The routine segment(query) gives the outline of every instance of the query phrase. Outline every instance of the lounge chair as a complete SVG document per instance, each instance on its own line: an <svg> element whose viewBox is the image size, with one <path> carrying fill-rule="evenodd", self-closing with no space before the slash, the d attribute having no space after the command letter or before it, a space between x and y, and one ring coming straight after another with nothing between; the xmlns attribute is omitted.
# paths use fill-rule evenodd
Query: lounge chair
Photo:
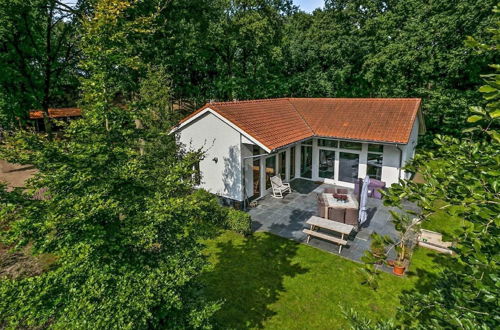
<svg viewBox="0 0 500 330"><path fill-rule="evenodd" d="M280 176L275 176L270 178L272 189L273 197L278 198L283 198L283 193L287 192L291 193L292 191L289 183L283 183L283 182Z"/></svg>

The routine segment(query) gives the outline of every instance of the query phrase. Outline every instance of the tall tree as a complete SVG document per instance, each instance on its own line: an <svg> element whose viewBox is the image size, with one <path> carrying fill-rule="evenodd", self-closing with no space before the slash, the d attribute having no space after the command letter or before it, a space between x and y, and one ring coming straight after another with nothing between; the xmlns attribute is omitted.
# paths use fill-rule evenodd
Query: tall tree
<svg viewBox="0 0 500 330"><path fill-rule="evenodd" d="M157 42L157 46L151 49L151 58L162 58L165 65L171 73L173 92L177 99L193 99L199 104L211 99L227 100L236 98L240 99L279 96L283 95L284 91L281 70L282 57L281 48L285 18L296 10L291 0L211 0L173 0L163 15L158 16L156 33L153 37Z"/></svg>
<svg viewBox="0 0 500 330"><path fill-rule="evenodd" d="M430 217L443 219L443 222L456 222L459 228L453 235L456 243L452 248L457 254L449 259L444 270L432 277L426 285L424 290L417 288L402 295L402 305L397 315L398 323L413 329L446 328L475 329L496 329L500 321L499 305L500 287L499 267L500 235L500 92L499 88L500 68L499 64L493 64L494 73L483 76L485 84L479 90L484 96L486 106L473 106L468 112L468 128L464 130L460 138L439 135L433 140L437 147L435 151L422 153L416 157L409 170L421 172L425 183L418 183L411 181L403 181L401 185L393 186L385 198L384 204L403 208L402 200L407 199L418 204L422 210L422 220L427 222ZM497 55L499 50L500 30L500 8L495 6L494 26L489 30L493 35L492 41L487 44L482 44L471 38L468 43L484 51ZM383 323L371 325L353 313L354 328L363 329L369 328L386 329L395 328L394 323Z"/></svg>
<svg viewBox="0 0 500 330"><path fill-rule="evenodd" d="M22 201L4 198L15 211L13 220L0 213L8 230L2 233L15 245L32 244L34 253L48 253L57 257L49 271L35 277L0 280L0 325L8 327L135 328L196 328L209 326L208 319L218 305L202 300L196 279L207 262L202 254L200 240L214 233L214 226L222 222L226 211L219 206L215 198L205 192L193 190L192 176L196 174L192 168L200 156L200 151L180 152L174 137L164 133L168 123L163 123L166 102L152 90L163 84L166 76L162 69L150 68L141 61L141 52L149 47L147 43L153 21L165 7L129 0L102 0L96 2L92 14L84 19L81 50L85 53L82 66L89 74L82 81L84 118L68 125L63 140L48 141L41 136L20 131L3 150L3 154L14 160L32 163L41 171L32 182L31 189L47 188L44 200L34 202L26 192Z"/></svg>
<svg viewBox="0 0 500 330"><path fill-rule="evenodd" d="M77 1L73 6L67 5L64 1L52 0L0 0L0 116L1 124L11 127L17 118L23 121L27 118L29 109L42 109L45 115L45 123L49 133L51 126L47 116L49 107L74 105L76 102L78 85L77 64L79 57L77 46L79 35L79 24L81 16L86 8L84 0Z"/></svg>
<svg viewBox="0 0 500 330"><path fill-rule="evenodd" d="M298 96L321 97L420 97L424 98L423 107L429 133L459 134L468 114L462 110L481 101L480 94L474 89L481 83L478 77L491 61L493 54L476 54L463 44L468 35L485 38L485 28L491 21L491 11L495 0L433 1L416 0L404 1L362 0L326 0L324 10L317 10L311 14L299 13L289 18L286 26L285 41L283 45L285 83L290 87L284 94Z"/></svg>

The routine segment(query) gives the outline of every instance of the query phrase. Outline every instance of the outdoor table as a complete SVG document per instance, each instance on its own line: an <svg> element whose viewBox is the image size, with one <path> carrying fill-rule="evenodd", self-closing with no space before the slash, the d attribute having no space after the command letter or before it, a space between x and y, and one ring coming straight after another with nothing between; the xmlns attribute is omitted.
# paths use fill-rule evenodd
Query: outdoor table
<svg viewBox="0 0 500 330"><path fill-rule="evenodd" d="M356 199L353 194L347 194L348 200L347 202L338 201L337 199L333 197L333 194L323 193L323 198L327 206L327 207L342 208L347 208L358 209L359 207L358 201Z"/></svg>
<svg viewBox="0 0 500 330"><path fill-rule="evenodd" d="M344 242L344 235L348 235L354 230L354 226L342 223L336 222L332 220L322 218L315 216L311 216L305 223L311 226L311 231L314 231L315 228L321 228L329 230L335 232L342 234L341 235L340 241ZM341 251L342 245L346 245L338 241L339 239L332 236L330 240L339 243L339 254ZM324 238L325 234L318 237Z"/></svg>

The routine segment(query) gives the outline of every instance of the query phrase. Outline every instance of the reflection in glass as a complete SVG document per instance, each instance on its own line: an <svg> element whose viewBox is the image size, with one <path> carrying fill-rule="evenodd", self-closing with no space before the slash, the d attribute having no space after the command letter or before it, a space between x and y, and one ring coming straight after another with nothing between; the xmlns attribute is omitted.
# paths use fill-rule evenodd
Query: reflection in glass
<svg viewBox="0 0 500 330"><path fill-rule="evenodd" d="M368 151L371 152L378 152L383 153L383 145L373 144L369 144L368 147Z"/></svg>
<svg viewBox="0 0 500 330"><path fill-rule="evenodd" d="M361 143L353 142L344 141L340 141L340 148L345 149L357 150L361 150L362 149L362 145Z"/></svg>
<svg viewBox="0 0 500 330"><path fill-rule="evenodd" d="M351 183L355 183L358 177L359 159L359 155L357 154L342 152L340 152L339 167L339 181L347 182Z"/></svg>
<svg viewBox="0 0 500 330"><path fill-rule="evenodd" d="M308 178L312 178L312 147L308 146L301 146L301 177Z"/></svg>
<svg viewBox="0 0 500 330"><path fill-rule="evenodd" d="M376 154L368 153L367 166L367 175L371 178L378 179L376 180L381 180L382 167L383 161L383 155L381 154Z"/></svg>
<svg viewBox="0 0 500 330"><path fill-rule="evenodd" d="M275 155L266 159L265 163L266 165L266 189L270 188L271 186L270 178L276 175L276 157Z"/></svg>
<svg viewBox="0 0 500 330"><path fill-rule="evenodd" d="M318 146L329 147L334 148L338 148L338 141L336 140L330 140L322 139L318 139Z"/></svg>
<svg viewBox="0 0 500 330"><path fill-rule="evenodd" d="M319 155L319 177L323 178L334 179L335 157L335 151L325 150L321 150L320 148Z"/></svg>
<svg viewBox="0 0 500 330"><path fill-rule="evenodd" d="M255 158L253 161L253 188L254 196L260 196L260 160L259 158Z"/></svg>
<svg viewBox="0 0 500 330"><path fill-rule="evenodd" d="M286 176L286 152L281 152L279 155L279 174L282 180L285 180Z"/></svg>

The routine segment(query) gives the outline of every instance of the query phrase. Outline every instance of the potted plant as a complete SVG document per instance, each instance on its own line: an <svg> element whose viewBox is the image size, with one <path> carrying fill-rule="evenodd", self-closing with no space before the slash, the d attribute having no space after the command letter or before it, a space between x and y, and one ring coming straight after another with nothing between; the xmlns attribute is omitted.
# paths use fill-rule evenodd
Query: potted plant
<svg viewBox="0 0 500 330"><path fill-rule="evenodd" d="M398 239L393 246L396 252L397 256L394 261L393 268L393 273L400 276L404 275L404 273L407 267L410 256L411 250L411 243L416 237L417 230L420 223L418 219L409 217L407 214L401 214L391 211L392 216L392 220L394 224L396 229L400 234Z"/></svg>
<svg viewBox="0 0 500 330"><path fill-rule="evenodd" d="M371 236L372 241L371 243L370 250L366 252L363 261L376 265L378 265L384 262L389 266L393 267L393 273L397 275L402 276L406 270L410 256L411 250L411 243L415 237L419 222L407 216L393 212L392 211L393 222L400 235L396 241L387 236L383 236L374 232ZM396 257L393 261L388 258L393 248L396 253Z"/></svg>

